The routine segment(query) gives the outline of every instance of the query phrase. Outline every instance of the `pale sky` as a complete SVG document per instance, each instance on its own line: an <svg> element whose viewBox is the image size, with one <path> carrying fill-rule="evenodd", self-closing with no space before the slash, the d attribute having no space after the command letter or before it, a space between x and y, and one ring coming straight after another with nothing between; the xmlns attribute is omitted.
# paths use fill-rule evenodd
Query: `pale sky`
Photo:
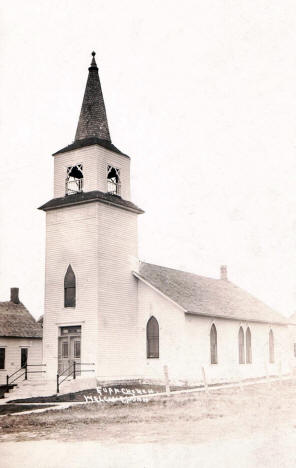
<svg viewBox="0 0 296 468"><path fill-rule="evenodd" d="M132 157L132 200L147 212L139 218L139 258L145 261L217 278L221 264L228 264L229 279L283 314L289 315L296 310L296 197L295 184L296 160L296 0L201 0L115 1L85 0L15 1L0 1L0 122L1 151L0 198L0 300L8 300L10 286L20 287L20 298L36 318L43 314L45 240L45 214L36 208L53 197L53 153L73 141L91 58L90 52L95 49L113 144Z"/></svg>

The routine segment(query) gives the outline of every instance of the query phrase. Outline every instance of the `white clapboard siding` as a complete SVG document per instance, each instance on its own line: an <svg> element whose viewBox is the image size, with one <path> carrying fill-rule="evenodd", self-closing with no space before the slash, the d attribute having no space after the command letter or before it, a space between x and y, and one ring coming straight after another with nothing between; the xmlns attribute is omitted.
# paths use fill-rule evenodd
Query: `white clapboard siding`
<svg viewBox="0 0 296 468"><path fill-rule="evenodd" d="M42 340L38 338L16 338L0 337L0 348L5 347L5 369L0 369L0 384L6 383L6 376L12 374L16 371L21 368L21 348L28 348L28 364L42 364ZM33 373L28 375L28 379L32 380L41 378L42 374ZM38 366L32 368L28 367L28 370L43 370L43 368ZM21 372L15 376L23 374ZM22 381L24 377L19 380Z"/></svg>
<svg viewBox="0 0 296 468"><path fill-rule="evenodd" d="M46 246L45 313L44 322L44 337L43 341L44 359L47 364L47 378L54 378L57 372L59 327L67 325L80 325L82 330L81 343L81 362L95 362L95 373L98 378L116 376L136 372L137 368L135 363L137 351L135 344L137 337L137 282L132 273L137 253L137 215L127 210L96 201L47 211ZM109 151L97 146L91 146L55 156L55 197L64 196L65 188L66 167L77 164L83 164L84 180L84 191L98 190L107 191L107 163L120 169L122 189L122 198L129 199L130 193L129 158ZM64 308L64 276L70 263L76 276L76 308Z"/></svg>
<svg viewBox="0 0 296 468"><path fill-rule="evenodd" d="M97 145L93 145L64 153L60 153L54 157L54 197L63 197L65 194L65 181L67 174L67 167L73 166L79 164L83 164L83 173L84 177L83 186L83 191L86 192L97 190L107 192L107 168L108 164L120 169L121 189L121 196L126 200L130 200L130 159L123 155L118 154Z"/></svg>
<svg viewBox="0 0 296 468"><path fill-rule="evenodd" d="M168 366L169 376L173 381L202 382L202 366L205 370L208 380L212 382L260 377L266 375L266 365L270 374L277 374L281 371L286 373L291 372L291 348L287 332L287 327L283 325L243 322L218 318L188 315L183 311L150 286L139 280L138 294L139 302L139 334L140 338L139 355L139 369L145 378L163 378L163 369L164 365ZM149 319L152 315L157 319L160 327L159 350L159 359L150 359L146 357L146 326ZM239 364L238 357L238 333L241 325L245 332L249 325L252 337L252 364ZM218 364L210 364L210 330L213 322L217 330L218 352ZM275 344L275 363L269 363L269 330L273 329Z"/></svg>

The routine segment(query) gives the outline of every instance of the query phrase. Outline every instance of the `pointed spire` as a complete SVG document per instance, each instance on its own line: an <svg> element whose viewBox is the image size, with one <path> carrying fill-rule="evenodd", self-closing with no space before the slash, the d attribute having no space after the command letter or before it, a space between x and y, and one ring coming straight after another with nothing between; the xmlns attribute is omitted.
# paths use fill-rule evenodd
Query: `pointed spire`
<svg viewBox="0 0 296 468"><path fill-rule="evenodd" d="M93 137L110 142L111 142L105 106L96 62L95 57L95 52L92 52L92 60L89 69L89 73L79 119L75 137L75 141Z"/></svg>

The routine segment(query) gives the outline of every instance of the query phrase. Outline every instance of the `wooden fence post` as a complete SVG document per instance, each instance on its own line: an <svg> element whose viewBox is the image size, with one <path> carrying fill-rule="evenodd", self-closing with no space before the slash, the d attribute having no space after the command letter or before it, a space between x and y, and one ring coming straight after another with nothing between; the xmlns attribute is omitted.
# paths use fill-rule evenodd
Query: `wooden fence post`
<svg viewBox="0 0 296 468"><path fill-rule="evenodd" d="M270 381L269 370L268 365L265 361L265 372L268 385L270 388Z"/></svg>
<svg viewBox="0 0 296 468"><path fill-rule="evenodd" d="M240 369L238 372L238 382L240 391L244 390L243 389L242 383L242 379Z"/></svg>
<svg viewBox="0 0 296 468"><path fill-rule="evenodd" d="M204 384L206 394L207 393L209 393L208 385L207 381L206 374L204 367L202 365L201 370L202 368L202 373Z"/></svg>
<svg viewBox="0 0 296 468"><path fill-rule="evenodd" d="M279 364L279 374L280 384L282 384L282 363L280 359Z"/></svg>
<svg viewBox="0 0 296 468"><path fill-rule="evenodd" d="M164 365L164 374L165 378L166 394L169 395L170 395L169 377L168 370L168 366L166 365Z"/></svg>

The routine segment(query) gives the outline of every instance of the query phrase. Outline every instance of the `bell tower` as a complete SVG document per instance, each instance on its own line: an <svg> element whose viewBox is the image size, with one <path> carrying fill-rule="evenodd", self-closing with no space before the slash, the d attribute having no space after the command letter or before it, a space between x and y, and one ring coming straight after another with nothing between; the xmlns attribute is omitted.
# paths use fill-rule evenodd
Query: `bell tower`
<svg viewBox="0 0 296 468"><path fill-rule="evenodd" d="M137 252L137 215L144 212L130 201L130 158L112 145L96 59L93 53L74 142L54 153L54 198L40 207L46 214L45 308L44 319L43 354L48 379L52 379L74 361L82 371L95 371L82 373L82 377L95 375L98 379L119 379L136 373L137 349L136 343L137 329L137 283L132 273ZM95 363L91 367L84 363Z"/></svg>

